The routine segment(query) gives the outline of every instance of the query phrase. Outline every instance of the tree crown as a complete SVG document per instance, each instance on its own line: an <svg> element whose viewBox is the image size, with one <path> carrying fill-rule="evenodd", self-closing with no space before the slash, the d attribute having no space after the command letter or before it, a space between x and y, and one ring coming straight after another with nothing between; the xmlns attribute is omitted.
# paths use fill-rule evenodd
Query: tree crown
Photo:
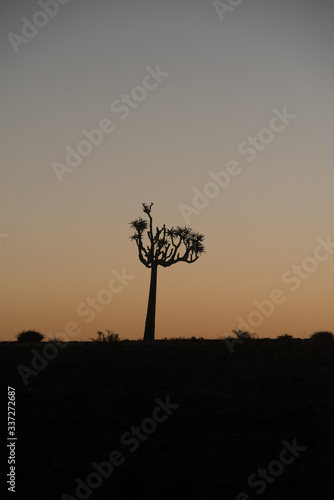
<svg viewBox="0 0 334 500"><path fill-rule="evenodd" d="M184 262L191 263L196 261L205 250L203 243L204 239L204 235L194 232L191 228L178 226L167 229L164 224L161 229L157 227L154 235L153 232L153 221L151 213L153 203L148 205L143 203L143 211L148 217L148 221L140 217L140 218L130 222L130 226L135 230L134 234L129 238L137 243L140 261L147 267L151 267L154 265L160 265L164 267L168 267L178 262ZM144 243L145 231L147 236L148 242Z"/></svg>

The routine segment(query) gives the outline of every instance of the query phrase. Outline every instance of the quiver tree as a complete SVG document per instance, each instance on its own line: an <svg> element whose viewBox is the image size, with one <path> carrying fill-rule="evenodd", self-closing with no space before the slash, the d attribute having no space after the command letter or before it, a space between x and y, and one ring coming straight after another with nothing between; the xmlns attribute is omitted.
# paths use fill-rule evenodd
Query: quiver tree
<svg viewBox="0 0 334 500"><path fill-rule="evenodd" d="M157 285L157 269L159 265L166 268L178 262L182 262L191 263L195 262L204 251L204 235L193 232L191 228L178 226L167 229L164 224L160 230L157 226L154 234L153 229L153 223L151 212L153 203L147 205L143 203L143 212L148 216L148 221L142 218L130 222L131 226L135 231L130 239L135 241L137 245L139 259L146 267L151 269L151 275L147 313L145 325L144 340L154 340L155 326L156 297Z"/></svg>

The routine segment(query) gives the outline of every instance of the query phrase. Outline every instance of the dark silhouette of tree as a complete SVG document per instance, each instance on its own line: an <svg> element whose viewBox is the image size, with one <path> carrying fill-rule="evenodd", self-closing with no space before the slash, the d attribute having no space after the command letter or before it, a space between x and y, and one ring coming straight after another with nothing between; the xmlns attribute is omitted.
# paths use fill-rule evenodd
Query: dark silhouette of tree
<svg viewBox="0 0 334 500"><path fill-rule="evenodd" d="M153 222L151 214L153 203L147 205L143 203L143 211L148 217L149 221L140 218L129 223L136 232L129 238L137 243L138 253L139 259L146 267L151 269L151 274L148 304L144 336L144 340L154 340L155 328L156 295L157 287L157 269L159 265L166 268L178 262L194 263L205 250L203 245L204 235L193 232L191 228L178 226L167 229L164 224L160 230L157 226L154 235L153 230ZM147 229L148 245L144 242L144 234Z"/></svg>

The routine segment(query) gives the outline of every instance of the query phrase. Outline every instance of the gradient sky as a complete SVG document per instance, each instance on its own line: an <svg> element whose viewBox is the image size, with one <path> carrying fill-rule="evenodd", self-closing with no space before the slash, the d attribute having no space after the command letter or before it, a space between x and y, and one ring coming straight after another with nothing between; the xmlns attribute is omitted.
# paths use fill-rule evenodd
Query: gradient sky
<svg viewBox="0 0 334 500"><path fill-rule="evenodd" d="M246 0L220 18L211 0L71 0L28 40L17 45L16 54L8 33L22 36L23 18L43 24L46 16L34 16L41 8L37 1L2 0L0 9L1 51L1 161L0 184L1 340L12 340L22 329L37 329L49 336L58 335L69 321L76 321L80 333L72 340L89 340L99 330L113 329L123 338L137 339L143 336L150 272L138 261L135 243L130 241L129 221L143 215L140 204L154 202L153 213L155 225L186 225L180 206L193 207L194 188L202 192L211 180L209 173L223 171L231 161L238 162L242 172L187 221L193 229L205 234L206 254L191 266L183 263L158 271L156 338L197 335L213 339L228 334L257 309L253 302L267 300L275 289L280 289L286 300L267 315L254 331L263 337L288 333L305 338L317 330L333 330L333 300L334 254L322 250L322 262L310 261L318 245L317 238L334 238L333 211L334 24L334 6L326 0ZM66 147L74 148L85 138L81 131L95 129L105 117L113 121L114 128L71 173L65 173L60 183L52 166L54 162L65 163ZM148 69L158 66L168 74L126 118L110 105L142 83ZM123 268L133 279L93 318L78 315L78 306L107 287L112 271L121 272ZM285 109L295 117L250 162L245 143L268 127L276 111ZM294 283L292 267L304 263L309 272Z"/></svg>

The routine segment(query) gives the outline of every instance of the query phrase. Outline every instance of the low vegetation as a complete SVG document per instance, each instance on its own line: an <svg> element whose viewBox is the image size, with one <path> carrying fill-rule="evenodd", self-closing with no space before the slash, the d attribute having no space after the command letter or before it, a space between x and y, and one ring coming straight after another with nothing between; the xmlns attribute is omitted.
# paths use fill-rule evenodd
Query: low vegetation
<svg viewBox="0 0 334 500"><path fill-rule="evenodd" d="M25 330L17 334L16 338L18 342L33 343L40 342L45 338L44 334L41 333L35 330Z"/></svg>

